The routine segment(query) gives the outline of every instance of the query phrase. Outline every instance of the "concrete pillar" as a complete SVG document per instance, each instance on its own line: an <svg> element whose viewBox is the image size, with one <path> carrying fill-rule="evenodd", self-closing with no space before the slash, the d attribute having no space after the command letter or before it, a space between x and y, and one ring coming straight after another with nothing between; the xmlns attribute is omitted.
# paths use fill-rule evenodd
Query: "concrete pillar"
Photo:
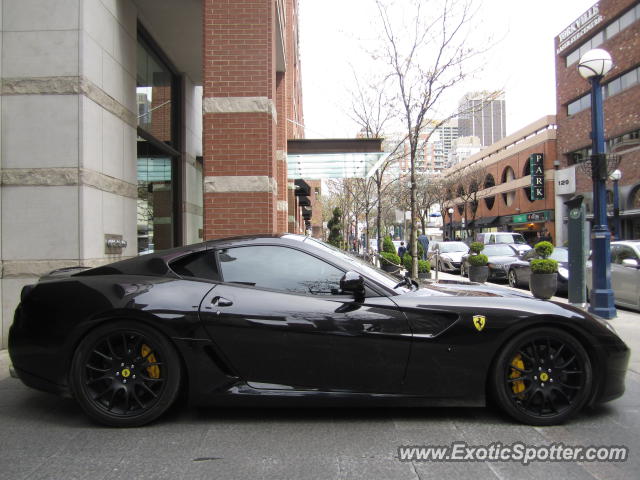
<svg viewBox="0 0 640 480"><path fill-rule="evenodd" d="M1 216L2 280L2 346L6 346L8 330L21 288L51 269L74 265L96 266L136 254L136 206L137 190L136 167L136 11L132 1L122 0L103 2L96 0L56 0L54 9L48 0L2 0L0 38L2 90L1 105L1 143L2 187ZM120 254L105 255L105 234L121 235L129 244Z"/></svg>

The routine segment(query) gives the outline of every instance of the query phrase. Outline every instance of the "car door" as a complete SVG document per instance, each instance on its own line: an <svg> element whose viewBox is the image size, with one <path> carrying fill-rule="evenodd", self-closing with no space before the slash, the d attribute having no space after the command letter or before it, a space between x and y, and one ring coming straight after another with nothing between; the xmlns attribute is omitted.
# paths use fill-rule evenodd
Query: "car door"
<svg viewBox="0 0 640 480"><path fill-rule="evenodd" d="M203 300L199 314L209 334L237 373L255 388L285 388L356 391L361 392L395 392L400 388L408 359L411 337L406 317L390 299L369 289L363 302L355 302L351 295L343 295L338 287L343 271L320 258L293 248L270 245L230 247L216 252L222 281Z"/></svg>
<svg viewBox="0 0 640 480"><path fill-rule="evenodd" d="M637 254L629 245L612 245L611 279L612 287L616 301L622 304L630 306L638 306L640 278L640 271L636 268L623 265L623 260L628 259L639 261Z"/></svg>

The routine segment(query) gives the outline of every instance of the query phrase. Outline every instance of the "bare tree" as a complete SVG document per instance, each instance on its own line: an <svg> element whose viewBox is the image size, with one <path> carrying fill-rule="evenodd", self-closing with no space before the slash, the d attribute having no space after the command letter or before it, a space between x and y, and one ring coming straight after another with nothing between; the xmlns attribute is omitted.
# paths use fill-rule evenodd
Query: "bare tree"
<svg viewBox="0 0 640 480"><path fill-rule="evenodd" d="M473 237L475 230L475 220L479 204L480 192L484 189L485 181L488 171L486 165L479 163L478 162L458 170L451 176L454 189L454 195L458 197L461 201L467 234Z"/></svg>
<svg viewBox="0 0 640 480"><path fill-rule="evenodd" d="M427 138L420 140L429 118L442 118L438 111L445 94L471 73L469 63L481 50L469 46L477 43L468 40L473 26L474 13L470 0L443 0L429 2L428 12L423 11L424 2L417 0L404 0L402 10L409 13L409 22L398 23L387 0L375 0L381 21L384 45L379 57L388 67L388 78L393 80L396 86L397 101L409 144L411 196L411 220L414 225L418 215L417 207L416 156L420 141L427 141L431 133L427 131ZM413 258L411 276L416 278L418 273L417 254L417 231L412 227L411 238L411 254ZM435 125L431 132L458 113L452 112Z"/></svg>

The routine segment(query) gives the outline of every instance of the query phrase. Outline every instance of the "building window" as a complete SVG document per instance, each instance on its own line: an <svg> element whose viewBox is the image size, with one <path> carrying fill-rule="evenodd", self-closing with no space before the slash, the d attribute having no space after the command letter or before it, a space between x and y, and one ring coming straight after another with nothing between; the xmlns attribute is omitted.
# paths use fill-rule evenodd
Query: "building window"
<svg viewBox="0 0 640 480"><path fill-rule="evenodd" d="M591 107L591 94L587 94L568 104L567 107L567 111L568 115L573 115L583 110L587 109Z"/></svg>
<svg viewBox="0 0 640 480"><path fill-rule="evenodd" d="M623 153L630 148L636 148L640 143L640 129L606 140L605 147L606 152L609 152L619 154ZM568 163L570 165L580 163L590 157L592 151L591 147L585 147L585 148L571 152L566 154Z"/></svg>
<svg viewBox="0 0 640 480"><path fill-rule="evenodd" d="M137 170L138 190L137 215L138 253L146 253L178 246L181 242L181 188L181 158L179 141L181 128L178 106L182 105L178 74L142 26L138 25L136 93L138 109Z"/></svg>
<svg viewBox="0 0 640 480"><path fill-rule="evenodd" d="M631 25L635 22L640 19L640 5L636 5L635 7L613 21L603 30L599 32L576 49L569 53L566 57L566 66L568 67L578 61L582 56L586 52L601 45L606 40L610 39L623 30Z"/></svg>

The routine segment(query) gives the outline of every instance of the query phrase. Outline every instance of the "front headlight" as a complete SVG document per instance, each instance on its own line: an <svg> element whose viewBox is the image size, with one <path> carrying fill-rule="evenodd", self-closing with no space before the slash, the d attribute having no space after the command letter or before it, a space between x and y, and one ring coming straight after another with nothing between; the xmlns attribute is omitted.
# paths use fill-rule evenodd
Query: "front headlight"
<svg viewBox="0 0 640 480"><path fill-rule="evenodd" d="M569 270L563 267L559 267L558 269L558 273L563 277L567 279L569 278Z"/></svg>

